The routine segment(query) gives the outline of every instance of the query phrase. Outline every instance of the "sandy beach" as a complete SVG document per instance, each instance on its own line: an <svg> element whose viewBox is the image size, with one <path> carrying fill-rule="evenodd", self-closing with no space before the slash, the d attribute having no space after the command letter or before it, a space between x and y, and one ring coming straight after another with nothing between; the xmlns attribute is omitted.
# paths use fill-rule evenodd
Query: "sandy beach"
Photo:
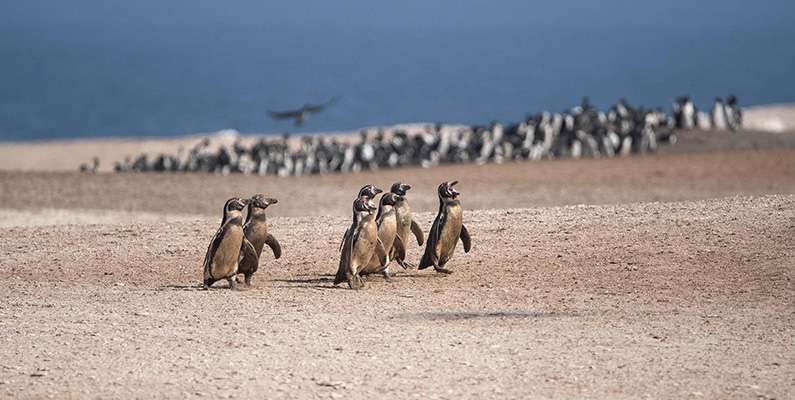
<svg viewBox="0 0 795 400"><path fill-rule="evenodd" d="M0 144L0 279L4 287L0 304L0 398L251 398L439 398L782 399L795 397L795 331L795 134L783 132L682 132L678 145L649 156L418 168L297 178L198 174L80 174L75 166L94 155L109 159L138 151L165 151L198 138L137 141L117 140ZM474 248L466 255L460 247L450 264L453 275L397 268L392 284L371 277L362 291L332 286L340 239L349 223L351 198L365 182L385 187L398 180L414 185L408 197L426 233L438 208L434 190L440 181L457 179ZM201 263L226 197L264 192L281 200L269 210L271 230L285 250L281 260L266 252L251 289L233 292L220 283L213 290L200 291ZM408 258L418 260L421 249L413 244Z"/></svg>

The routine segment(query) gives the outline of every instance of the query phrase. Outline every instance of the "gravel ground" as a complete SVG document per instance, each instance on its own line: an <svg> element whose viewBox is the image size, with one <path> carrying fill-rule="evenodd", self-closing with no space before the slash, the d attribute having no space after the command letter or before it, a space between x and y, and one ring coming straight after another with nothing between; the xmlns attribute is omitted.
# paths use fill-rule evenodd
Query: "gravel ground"
<svg viewBox="0 0 795 400"><path fill-rule="evenodd" d="M348 220L344 217L273 217L272 229L286 251L280 261L267 254L250 290L234 292L227 289L199 290L202 255L218 221L212 217L186 222L11 227L1 230L0 250L3 290L0 310L0 398L137 398L170 397L299 398L792 398L795 394L794 324L795 195L772 195L685 202L466 211L465 218L475 244L469 255L460 250L450 265L456 272L449 276L413 270L400 273L391 284L374 277L361 292L332 286L340 239ZM434 215L422 211L416 217L427 230ZM410 257L418 259L420 250L414 245Z"/></svg>

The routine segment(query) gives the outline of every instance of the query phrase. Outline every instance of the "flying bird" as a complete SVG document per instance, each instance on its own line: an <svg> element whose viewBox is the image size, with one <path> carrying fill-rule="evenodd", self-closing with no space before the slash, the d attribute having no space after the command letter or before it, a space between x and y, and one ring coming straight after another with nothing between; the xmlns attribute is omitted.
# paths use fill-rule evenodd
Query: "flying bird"
<svg viewBox="0 0 795 400"><path fill-rule="evenodd" d="M274 111L269 111L270 116L274 119L280 120L287 119L294 119L295 126L301 126L312 113L317 113L334 104L338 101L338 97L333 97L327 102L320 104L306 104L299 109L295 110L282 111L278 112Z"/></svg>

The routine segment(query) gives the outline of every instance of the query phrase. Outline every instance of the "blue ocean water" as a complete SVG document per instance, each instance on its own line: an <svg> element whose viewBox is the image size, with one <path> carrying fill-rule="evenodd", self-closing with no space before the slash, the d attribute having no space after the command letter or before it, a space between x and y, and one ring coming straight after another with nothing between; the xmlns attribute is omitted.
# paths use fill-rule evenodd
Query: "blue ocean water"
<svg viewBox="0 0 795 400"><path fill-rule="evenodd" d="M360 0L269 2L258 0L219 1L201 0L128 0L0 1L0 140L111 136L170 136L232 128L245 132L282 132L344 130L365 126L420 121L483 123L493 120L516 121L532 111L565 109L587 94L595 104L605 106L623 96L634 104L668 107L675 96L689 93L704 107L716 96L737 95L743 105L795 101L795 2L720 0L623 1L613 0L527 1L513 0L493 1L457 0L382 2ZM266 111L294 108L308 102L321 102L338 95L339 102L298 129L288 122L270 120Z"/></svg>

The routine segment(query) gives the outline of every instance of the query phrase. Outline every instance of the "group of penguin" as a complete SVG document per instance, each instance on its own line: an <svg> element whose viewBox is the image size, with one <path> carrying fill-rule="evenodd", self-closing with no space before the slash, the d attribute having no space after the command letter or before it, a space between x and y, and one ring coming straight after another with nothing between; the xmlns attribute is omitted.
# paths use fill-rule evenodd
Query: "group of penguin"
<svg viewBox="0 0 795 400"><path fill-rule="evenodd" d="M352 204L352 222L341 240L339 265L334 281L335 286L346 281L350 289L361 289L365 284L364 275L381 274L387 282L391 280L390 264L393 260L404 269L414 268L413 264L406 260L406 251L412 235L420 247L425 243L424 253L417 267L421 269L433 267L437 273L448 274L452 272L445 267L454 254L459 239L467 253L471 250L471 238L463 222L463 211L459 197L461 193L454 188L458 181L442 182L438 187L439 210L429 232L426 244L422 228L413 218L406 195L411 185L395 182L387 193L371 184L366 185L360 189ZM216 281L227 280L230 289L236 289L239 282L239 275L243 275L245 285L250 287L252 277L259 267L259 259L264 246L268 245L276 259L281 257L281 247L277 239L269 233L265 209L279 200L257 194L248 199L234 197L225 202L220 226L210 243L203 264L203 287L208 290ZM382 192L377 207L373 200ZM244 221L243 209L248 210Z"/></svg>
<svg viewBox="0 0 795 400"><path fill-rule="evenodd" d="M727 129L734 131L742 127L743 119L743 113L737 99L734 95L729 95L725 101L720 97L716 97L709 114L698 110L693 101L689 96L681 96L677 98L673 104L673 116L675 123L676 129L704 129L723 130Z"/></svg>
<svg viewBox="0 0 795 400"><path fill-rule="evenodd" d="M430 167L442 164L506 162L516 160L537 160L559 158L606 157L655 151L660 143L676 143L676 129L738 129L742 123L742 113L735 96L729 96L725 105L717 98L711 115L698 111L689 96L682 96L673 103L673 114L669 115L661 109L630 105L627 100L621 99L606 110L601 110L591 104L587 97L578 105L561 112L543 112L530 115L524 120L510 124L494 123L478 126L431 124L410 131L403 128L368 130L361 130L359 142L342 140L330 135L303 136L297 146L288 135L271 138L262 138L247 146L238 138L234 143L214 144L208 138L189 149L181 149L175 154L140 155L114 164L116 172L194 172L235 173L284 176L343 173L410 166ZM86 163L84 171L91 172L91 167Z"/></svg>

